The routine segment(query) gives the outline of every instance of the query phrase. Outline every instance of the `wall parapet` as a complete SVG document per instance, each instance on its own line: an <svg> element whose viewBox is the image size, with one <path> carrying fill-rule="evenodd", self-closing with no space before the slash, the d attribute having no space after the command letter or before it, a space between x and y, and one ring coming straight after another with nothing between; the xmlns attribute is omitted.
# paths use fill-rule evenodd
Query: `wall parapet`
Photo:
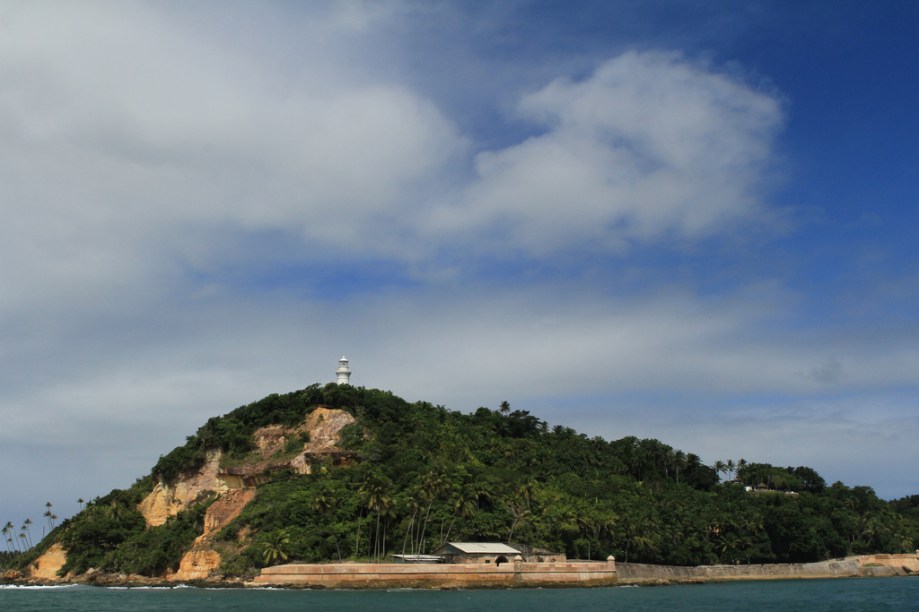
<svg viewBox="0 0 919 612"><path fill-rule="evenodd" d="M515 561L497 566L477 564L410 564L380 563L289 564L266 568L253 580L252 586L294 586L308 588L463 588L563 586L600 586L617 584L616 563L606 562L531 563Z"/></svg>
<svg viewBox="0 0 919 612"><path fill-rule="evenodd" d="M619 583L646 584L676 582L692 582L746 580L834 578L866 576L891 576L919 574L919 556L913 554L895 555L876 554L850 557L810 563L691 566L670 566L629 563L617 563Z"/></svg>

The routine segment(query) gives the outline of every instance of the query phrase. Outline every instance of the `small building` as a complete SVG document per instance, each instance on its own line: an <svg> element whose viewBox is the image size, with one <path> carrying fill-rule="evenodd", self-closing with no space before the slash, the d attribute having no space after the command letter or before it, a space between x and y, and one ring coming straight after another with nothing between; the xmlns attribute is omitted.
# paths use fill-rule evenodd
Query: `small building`
<svg viewBox="0 0 919 612"><path fill-rule="evenodd" d="M447 563L468 563L493 564L498 565L511 562L517 557L523 559L523 553L515 548L502 543L484 543L450 542L433 552Z"/></svg>

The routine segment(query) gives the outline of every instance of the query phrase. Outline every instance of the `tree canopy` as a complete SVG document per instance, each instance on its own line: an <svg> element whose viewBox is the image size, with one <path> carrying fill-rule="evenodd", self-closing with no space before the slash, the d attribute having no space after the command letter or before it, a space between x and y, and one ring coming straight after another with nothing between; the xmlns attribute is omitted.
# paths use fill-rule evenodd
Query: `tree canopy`
<svg viewBox="0 0 919 612"><path fill-rule="evenodd" d="M804 466L781 468L761 463L733 462L704 465L699 457L654 440L629 436L611 441L585 435L560 425L552 427L537 417L506 403L464 414L425 402L408 402L386 391L333 384L272 396L207 421L183 446L160 458L150 476L169 482L201 465L208 450L220 449L230 456L243 457L252 447L252 432L268 424L297 425L318 405L347 410L357 421L342 432L341 444L357 458L348 465L318 464L308 476L280 471L259 487L255 499L220 533L226 573L241 575L268 564L286 561L378 560L395 553L430 553L447 541L505 541L564 553L570 558L603 559L612 554L622 561L673 564L803 562L860 553L913 551L919 544L919 495L895 502L881 501L869 487L826 483L815 470ZM129 489L89 502L82 512L57 527L51 535L71 550L67 570L84 571L90 567L153 575L175 567L182 552L200 532L206 499L160 527L146 529L136 505L154 481L148 476ZM722 483L718 473L728 470L737 477Z"/></svg>

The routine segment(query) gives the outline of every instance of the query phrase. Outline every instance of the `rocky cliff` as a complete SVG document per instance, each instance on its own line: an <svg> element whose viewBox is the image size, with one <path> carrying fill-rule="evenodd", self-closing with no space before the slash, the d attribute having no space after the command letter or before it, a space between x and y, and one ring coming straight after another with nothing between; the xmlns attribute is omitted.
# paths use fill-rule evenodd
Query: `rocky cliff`
<svg viewBox="0 0 919 612"><path fill-rule="evenodd" d="M209 451L201 467L170 482L159 479L137 507L149 528L162 525L193 504L214 497L204 516L203 531L183 557L176 572L163 576L172 581L205 580L220 568L221 554L212 547L213 536L238 516L257 494L256 487L269 478L272 472L288 469L301 474L310 474L316 461L325 460L341 463L351 460L352 456L338 447L341 430L356 420L346 411L319 406L312 410L301 423L292 427L270 425L257 429L253 434L253 451L242 460L226 466L224 454L219 450ZM67 560L67 551L57 542L29 566L26 578L42 581L55 581Z"/></svg>

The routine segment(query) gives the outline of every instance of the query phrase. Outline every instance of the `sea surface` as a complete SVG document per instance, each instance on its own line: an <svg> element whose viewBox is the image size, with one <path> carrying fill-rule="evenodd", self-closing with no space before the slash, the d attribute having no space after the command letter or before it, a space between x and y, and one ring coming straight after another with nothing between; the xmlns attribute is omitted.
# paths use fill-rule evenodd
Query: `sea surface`
<svg viewBox="0 0 919 612"><path fill-rule="evenodd" d="M367 610L374 612L411 610L436 611L492 610L503 611L571 610L582 611L603 610L656 611L662 610L719 611L739 610L820 611L919 610L919 577L742 582L645 587L432 591L418 590L340 591L267 589L203 589L188 587L160 588L107 588L83 586L42 587L0 587L0 611L103 611L125 610L133 612L155 611L314 610L320 611Z"/></svg>

